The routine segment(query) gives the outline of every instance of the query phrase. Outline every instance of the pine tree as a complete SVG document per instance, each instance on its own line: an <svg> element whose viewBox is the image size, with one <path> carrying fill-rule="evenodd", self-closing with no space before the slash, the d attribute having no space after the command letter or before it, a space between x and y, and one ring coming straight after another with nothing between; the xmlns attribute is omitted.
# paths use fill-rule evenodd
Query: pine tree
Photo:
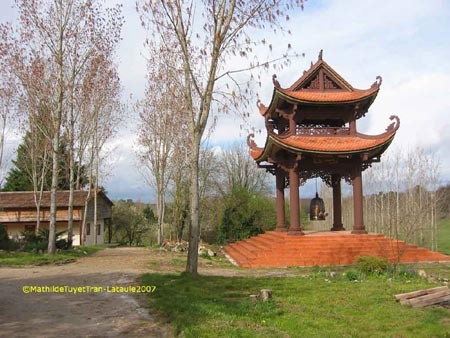
<svg viewBox="0 0 450 338"><path fill-rule="evenodd" d="M12 162L14 166L9 171L5 180L3 191L33 191L32 167L33 165L28 150L31 144L31 136L30 132L27 132L17 150L17 157ZM68 190L70 182L69 171L69 163L67 143L63 139L60 143L60 155L59 157L60 167L58 183L58 190ZM51 171L48 169L44 183L44 191L50 190L51 186ZM80 180L80 188L86 185L88 181L84 167L82 167ZM38 167L36 171L40 172L43 165L42 161L37 163ZM51 157L47 160L51 162Z"/></svg>

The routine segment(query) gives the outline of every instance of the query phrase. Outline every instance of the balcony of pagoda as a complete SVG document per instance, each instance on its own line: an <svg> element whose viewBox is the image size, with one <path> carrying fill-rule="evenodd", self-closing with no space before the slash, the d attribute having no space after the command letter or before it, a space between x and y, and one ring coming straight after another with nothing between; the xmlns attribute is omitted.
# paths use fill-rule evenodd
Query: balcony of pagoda
<svg viewBox="0 0 450 338"><path fill-rule="evenodd" d="M322 136L352 136L350 127L310 127L296 126L293 134L290 129L281 132L276 128L269 128L268 130L270 134L274 134L279 138L286 138L290 136Z"/></svg>
<svg viewBox="0 0 450 338"><path fill-rule="evenodd" d="M326 127L314 128L302 127L298 126L295 131L295 135L316 136L314 135L321 136L350 136L350 128L346 127Z"/></svg>

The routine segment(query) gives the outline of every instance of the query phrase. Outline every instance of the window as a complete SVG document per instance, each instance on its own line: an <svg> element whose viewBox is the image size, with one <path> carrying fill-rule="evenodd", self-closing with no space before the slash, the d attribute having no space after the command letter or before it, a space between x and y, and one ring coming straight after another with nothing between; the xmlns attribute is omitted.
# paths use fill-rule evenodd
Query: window
<svg viewBox="0 0 450 338"><path fill-rule="evenodd" d="M101 224L97 224L97 235L100 236L101 234Z"/></svg>
<svg viewBox="0 0 450 338"><path fill-rule="evenodd" d="M86 235L90 236L88 235L90 235L90 230L91 226L90 223L87 223L86 228Z"/></svg>

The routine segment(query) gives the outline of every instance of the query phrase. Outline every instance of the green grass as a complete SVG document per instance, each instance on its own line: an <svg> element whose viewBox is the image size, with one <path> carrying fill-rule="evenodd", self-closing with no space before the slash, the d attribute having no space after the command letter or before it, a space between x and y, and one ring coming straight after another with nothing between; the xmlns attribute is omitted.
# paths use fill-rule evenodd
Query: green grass
<svg viewBox="0 0 450 338"><path fill-rule="evenodd" d="M150 274L144 275L141 281L145 284L158 286L156 292L150 295L151 306L173 323L176 333L184 332L185 337L384 337L450 337L450 317L448 310L437 308L418 309L402 306L394 300L394 294L436 286L417 278L408 281L404 279L390 280L385 277L373 277L358 283L349 281L341 275L335 278L328 278L323 274L318 273L305 277L266 278L262 277L224 277ZM273 289L273 301L250 303L248 295L257 293L264 288Z"/></svg>
<svg viewBox="0 0 450 338"><path fill-rule="evenodd" d="M61 251L52 255L44 253L18 252L0 252L0 266L21 266L36 265L59 264L64 264L72 262L76 260L77 258L92 254L104 248L100 246L85 246L81 247L70 250Z"/></svg>
<svg viewBox="0 0 450 338"><path fill-rule="evenodd" d="M439 251L445 254L450 254L450 220L444 220L439 223L438 249Z"/></svg>

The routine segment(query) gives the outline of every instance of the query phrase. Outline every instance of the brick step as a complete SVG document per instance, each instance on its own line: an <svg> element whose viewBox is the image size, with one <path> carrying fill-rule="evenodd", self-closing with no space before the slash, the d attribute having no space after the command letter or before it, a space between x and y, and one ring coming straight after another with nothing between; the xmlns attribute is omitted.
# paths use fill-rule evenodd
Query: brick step
<svg viewBox="0 0 450 338"><path fill-rule="evenodd" d="M285 233L272 231L238 242L228 245L223 249L242 267L308 266L346 265L355 263L360 256L374 255L394 261L408 262L449 261L450 257L400 241L377 234L361 235L351 235L347 233L336 235L308 234L304 236L290 236Z"/></svg>
<svg viewBox="0 0 450 338"><path fill-rule="evenodd" d="M283 235L281 235L275 232L266 232L266 233L258 235L258 237L268 238L277 241L283 241L285 240L285 236Z"/></svg>
<svg viewBox="0 0 450 338"><path fill-rule="evenodd" d="M228 247L227 246L224 250L227 254L231 256L235 262L239 265L246 263L248 263L249 259L248 258L243 256L240 252L236 251L236 249Z"/></svg>
<svg viewBox="0 0 450 338"><path fill-rule="evenodd" d="M261 251L267 251L272 249L266 245L262 244L259 242L251 240L246 240L241 243L243 243L248 246L251 247L256 250Z"/></svg>
<svg viewBox="0 0 450 338"><path fill-rule="evenodd" d="M363 248L367 247L383 249L383 250L390 249L393 247L381 245L375 245L368 243L346 244L347 243L337 244L316 244L312 243L310 244L306 244L302 245L298 244L295 245L291 244L286 244L281 247L285 248L294 249L315 249L326 248L333 249L356 248Z"/></svg>
<svg viewBox="0 0 450 338"><path fill-rule="evenodd" d="M269 238L261 237L254 237L253 239L252 237L252 242L254 242L267 247L271 247L276 246L283 243L280 243L276 242Z"/></svg>
<svg viewBox="0 0 450 338"><path fill-rule="evenodd" d="M346 245L348 246L361 244L384 245L393 246L397 246L397 244L393 244L390 243L386 241L379 239L367 241L356 240L352 239L346 240L316 240L308 241L306 238L305 240L299 241L294 241L286 240L284 243L287 245ZM400 246L405 245L404 243L402 244L398 244Z"/></svg>
<svg viewBox="0 0 450 338"><path fill-rule="evenodd" d="M237 245L234 245L233 248L234 250L244 257L248 258L247 259L251 258L255 256L255 253L249 250L245 245L241 244Z"/></svg>

